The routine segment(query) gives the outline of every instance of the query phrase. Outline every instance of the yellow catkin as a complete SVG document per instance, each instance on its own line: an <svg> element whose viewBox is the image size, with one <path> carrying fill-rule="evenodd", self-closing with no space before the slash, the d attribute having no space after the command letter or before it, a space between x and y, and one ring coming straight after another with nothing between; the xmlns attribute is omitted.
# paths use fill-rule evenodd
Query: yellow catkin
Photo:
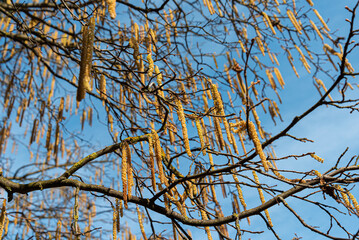
<svg viewBox="0 0 359 240"><path fill-rule="evenodd" d="M149 65L148 66L148 75L150 78L153 74L154 68L154 62L152 58L152 54L151 53L147 55L147 60Z"/></svg>
<svg viewBox="0 0 359 240"><path fill-rule="evenodd" d="M127 201L128 200L127 197L128 188L127 183L127 167L128 169L127 162L127 150L125 146L125 145L129 143L126 143L126 141L122 147L122 170L121 175L123 190L123 196L124 204L126 209L128 208Z"/></svg>
<svg viewBox="0 0 359 240"><path fill-rule="evenodd" d="M217 117L214 117L213 119L215 134L219 148L222 150L224 150L225 143L223 137L222 131L219 120Z"/></svg>
<svg viewBox="0 0 359 240"><path fill-rule="evenodd" d="M116 219L116 228L117 232L120 232L120 217L123 217L123 214L122 203L121 199L116 198L115 203ZM95 213L93 214L95 217L96 213L96 210L95 205L93 205L94 207L93 212Z"/></svg>
<svg viewBox="0 0 359 240"><path fill-rule="evenodd" d="M266 69L265 71L270 83L272 88L275 90L277 88L275 83L274 78L270 70L271 69Z"/></svg>
<svg viewBox="0 0 359 240"><path fill-rule="evenodd" d="M254 117L256 124L258 128L259 133L262 139L266 138L265 137L261 126L261 121L260 123L259 117L257 113L255 108L252 108L252 113Z"/></svg>
<svg viewBox="0 0 359 240"><path fill-rule="evenodd" d="M109 114L108 117L108 121L110 125L110 131L113 132L113 118L111 114ZM82 120L84 120L83 118Z"/></svg>
<svg viewBox="0 0 359 240"><path fill-rule="evenodd" d="M236 154L239 154L238 148L235 137L233 133L234 132L230 132L232 140L232 145Z"/></svg>
<svg viewBox="0 0 359 240"><path fill-rule="evenodd" d="M78 102L85 98L85 94L88 89L89 91L90 85L90 76L92 65L93 45L94 41L95 19L96 18L91 18L88 24L89 25L84 26L83 31L83 39L81 52L81 56L80 71L78 88L77 93L77 97L76 97Z"/></svg>
<svg viewBox="0 0 359 240"><path fill-rule="evenodd" d="M138 217L139 225L140 225L140 229L144 240L148 240L147 239L144 228L142 217L142 215L139 209L138 205L136 205L136 209Z"/></svg>
<svg viewBox="0 0 359 240"><path fill-rule="evenodd" d="M217 60L215 54L216 53L212 54L213 59L216 67L218 70L218 65Z"/></svg>
<svg viewBox="0 0 359 240"><path fill-rule="evenodd" d="M324 160L325 159L321 158L313 153L311 153L310 156L314 159L321 163L325 162L324 161Z"/></svg>
<svg viewBox="0 0 359 240"><path fill-rule="evenodd" d="M319 37L323 40L324 40L323 36L316 25L315 24L311 19L310 22L313 28L316 32Z"/></svg>
<svg viewBox="0 0 359 240"><path fill-rule="evenodd" d="M302 29L300 25L295 17L293 13L289 8L287 11L287 14L294 27L295 27L299 34L302 34L301 29L302 31Z"/></svg>
<svg viewBox="0 0 359 240"><path fill-rule="evenodd" d="M271 101L277 114L280 116L281 116L280 113L279 108L276 102L275 101Z"/></svg>
<svg viewBox="0 0 359 240"><path fill-rule="evenodd" d="M347 193L349 197L353 204L353 205L359 215L359 205L356 199L352 193L348 191Z"/></svg>
<svg viewBox="0 0 359 240"><path fill-rule="evenodd" d="M176 100L177 112L178 118L180 121L181 122L183 139L186 152L190 158L191 156L192 158L192 154L190 148L188 136L186 122L185 116L181 100L177 98Z"/></svg>
<svg viewBox="0 0 359 240"><path fill-rule="evenodd" d="M301 56L300 59L308 72L309 74L310 72L310 67L307 61L306 60L306 59L303 53L300 48L296 45L294 45L296 49L300 55Z"/></svg>
<svg viewBox="0 0 359 240"><path fill-rule="evenodd" d="M56 236L56 240L60 240L61 239L61 235L62 221L60 220L59 219L57 223Z"/></svg>
<svg viewBox="0 0 359 240"><path fill-rule="evenodd" d="M152 134L149 134L148 138L149 150L150 161L151 177L151 181L153 189L155 192L157 191L156 186L155 166L154 158L153 145L153 139Z"/></svg>
<svg viewBox="0 0 359 240"><path fill-rule="evenodd" d="M106 90L106 79L104 75L101 75L99 83L100 97L105 100L107 99Z"/></svg>
<svg viewBox="0 0 359 240"><path fill-rule="evenodd" d="M203 156L207 155L206 154L205 142L204 140L202 127L200 121L201 120L197 117L195 120L195 122L198 134L200 141L202 152Z"/></svg>
<svg viewBox="0 0 359 240"><path fill-rule="evenodd" d="M313 9L313 11L322 24L325 29L329 32L331 30L329 28L319 13L316 9Z"/></svg>
<svg viewBox="0 0 359 240"><path fill-rule="evenodd" d="M262 40L257 36L256 38L255 36L255 38L257 45L263 56L265 56L265 51Z"/></svg>
<svg viewBox="0 0 359 240"><path fill-rule="evenodd" d="M323 50L326 52L328 52L334 55L335 55L339 54L331 47L327 44L324 44L323 46Z"/></svg>
<svg viewBox="0 0 359 240"><path fill-rule="evenodd" d="M2 239L2 237L5 225L6 215L6 199L3 200L3 201L0 217L0 239Z"/></svg>
<svg viewBox="0 0 359 240"><path fill-rule="evenodd" d="M171 45L171 32L169 24L168 26L167 24L165 28L166 30L166 36L168 47L172 46Z"/></svg>
<svg viewBox="0 0 359 240"><path fill-rule="evenodd" d="M273 53L272 52L272 56L274 60L278 66L280 65L278 60L275 54Z"/></svg>
<svg viewBox="0 0 359 240"><path fill-rule="evenodd" d="M155 154L157 165L159 172L159 177L162 184L165 184L165 176L163 171L162 156L162 148L161 146L159 137L157 133L154 129L154 127L153 126L152 133L153 141L154 146Z"/></svg>
<svg viewBox="0 0 359 240"><path fill-rule="evenodd" d="M260 199L263 205L265 202L265 200L262 189L260 188L260 184L259 179L255 171L252 171L252 173L254 177L254 179L257 185L258 185L257 189L260 197ZM273 226L269 213L267 208L266 210L264 210L269 224L272 228Z"/></svg>
<svg viewBox="0 0 359 240"><path fill-rule="evenodd" d="M125 144L125 146L127 153L126 155L127 159L126 158L127 166L127 176L128 194L128 198L131 198L132 194L132 188L134 185L133 176L133 172L131 160L131 150L128 144Z"/></svg>
<svg viewBox="0 0 359 240"><path fill-rule="evenodd" d="M155 73L157 77L157 81L158 87L161 87L162 86L162 82L163 76L158 67L159 66L155 66ZM163 99L164 97L164 93L161 89L159 92L159 94Z"/></svg>
<svg viewBox="0 0 359 240"><path fill-rule="evenodd" d="M322 175L319 171L315 170L313 171L316 176L321 177Z"/></svg>
<svg viewBox="0 0 359 240"><path fill-rule="evenodd" d="M293 57L288 49L285 49L283 46L283 48L287 53L288 54L287 57L289 62L292 67L293 70L298 78L299 78L299 75L293 63Z"/></svg>
<svg viewBox="0 0 359 240"><path fill-rule="evenodd" d="M116 207L114 207L113 210L113 240L117 240L117 221L118 213Z"/></svg>
<svg viewBox="0 0 359 240"><path fill-rule="evenodd" d="M210 229L207 225L205 228L205 229L207 236L208 240L213 240L212 236L211 235ZM208 220L207 213L202 209L201 208L200 212L203 220Z"/></svg>
<svg viewBox="0 0 359 240"><path fill-rule="evenodd" d="M123 200L119 199L118 206L120 216L123 217L123 206L122 201ZM119 229L119 222L118 224L118 231Z"/></svg>
<svg viewBox="0 0 359 240"><path fill-rule="evenodd" d="M215 106L217 110L217 114L222 116L225 116L224 108L221 96L216 85L212 83L211 87L212 95ZM224 117L223 118L223 123L225 127L226 132L228 141L232 144L232 140L229 125L227 119Z"/></svg>
<svg viewBox="0 0 359 240"><path fill-rule="evenodd" d="M324 84L322 80L321 82L321 80L314 77L314 78L316 81L318 85L322 87L325 93L327 92L327 89ZM328 94L328 98L332 101L333 101L333 99L330 94Z"/></svg>
<svg viewBox="0 0 359 240"><path fill-rule="evenodd" d="M313 0L306 0L307 2L310 6L314 6L313 2L311 1Z"/></svg>
<svg viewBox="0 0 359 240"><path fill-rule="evenodd" d="M274 72L276 77L277 78L280 85L281 85L282 89L284 89L285 82L284 81L280 72L278 68L274 68Z"/></svg>
<svg viewBox="0 0 359 240"><path fill-rule="evenodd" d="M347 194L345 190L344 192L344 189L339 185L334 185L335 187L340 193L347 207L351 207L351 205Z"/></svg>
<svg viewBox="0 0 359 240"><path fill-rule="evenodd" d="M116 18L116 0L107 0L108 7L108 11L109 13L111 18L114 19Z"/></svg>
<svg viewBox="0 0 359 240"><path fill-rule="evenodd" d="M236 185L238 196L240 200L242 207L243 205L244 210L248 209L247 208L247 206L244 199L242 190L240 186L239 181L236 175L234 174L232 174L233 178L236 183Z"/></svg>
<svg viewBox="0 0 359 240"><path fill-rule="evenodd" d="M256 151L260 158L263 166L266 172L269 170L268 166L265 154L264 154L260 141L258 137L257 132L253 123L251 122L249 122L248 125L248 133L255 147Z"/></svg>
<svg viewBox="0 0 359 240"><path fill-rule="evenodd" d="M264 18L269 26L273 34L276 35L276 33L274 29L271 21L268 15L264 12L262 13L264 17Z"/></svg>

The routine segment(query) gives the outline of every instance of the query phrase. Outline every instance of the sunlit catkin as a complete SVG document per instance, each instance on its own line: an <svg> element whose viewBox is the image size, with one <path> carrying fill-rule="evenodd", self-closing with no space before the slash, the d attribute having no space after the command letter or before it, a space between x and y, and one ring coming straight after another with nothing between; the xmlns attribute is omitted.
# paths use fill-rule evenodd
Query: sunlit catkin
<svg viewBox="0 0 359 240"><path fill-rule="evenodd" d="M116 220L116 229L118 233L120 230L120 216L123 217L123 214L122 203L121 199L116 198L115 202L115 206ZM93 206L95 206L94 204ZM94 210L95 212L95 209Z"/></svg>
<svg viewBox="0 0 359 240"><path fill-rule="evenodd" d="M318 156L313 153L311 153L310 156L314 159L321 163L325 162L324 161L324 159Z"/></svg>
<svg viewBox="0 0 359 240"><path fill-rule="evenodd" d="M260 198L260 199L263 205L265 202L265 200L262 189L261 190L259 179L255 171L252 171L253 176L256 184L258 185L257 188ZM268 209L265 209L265 214L267 218L268 222L271 227L273 227L273 225L269 214Z"/></svg>
<svg viewBox="0 0 359 240"><path fill-rule="evenodd" d="M256 151L260 158L264 168L266 172L269 170L267 162L266 157L263 151L262 146L258 137L257 132L253 123L251 122L249 122L248 125L248 133L255 147Z"/></svg>
<svg viewBox="0 0 359 240"><path fill-rule="evenodd" d="M203 134L202 127L200 121L201 120L197 117L195 120L197 130L200 141L202 152L202 153L205 157L206 154L206 151L204 139Z"/></svg>
<svg viewBox="0 0 359 240"><path fill-rule="evenodd" d="M340 193L344 202L347 207L351 207L351 205L347 194L345 190L344 192L344 189L339 185L334 185L334 186Z"/></svg>
<svg viewBox="0 0 359 240"><path fill-rule="evenodd" d="M256 38L255 36L255 40L257 44L257 45L263 56L265 56L265 51L262 40L257 36Z"/></svg>
<svg viewBox="0 0 359 240"><path fill-rule="evenodd" d="M148 75L150 78L153 74L154 68L154 62L152 58L152 54L151 53L147 55L148 67Z"/></svg>
<svg viewBox="0 0 359 240"><path fill-rule="evenodd" d="M299 34L302 34L301 29L302 31L302 29L296 18L291 10L288 9L287 12L287 14L294 27L295 27Z"/></svg>
<svg viewBox="0 0 359 240"><path fill-rule="evenodd" d="M310 22L313 28L317 34L321 39L322 40L324 40L323 36L316 25L315 24L311 19Z"/></svg>
<svg viewBox="0 0 359 240"><path fill-rule="evenodd" d="M163 169L162 158L162 148L160 142L160 140L158 134L154 128L153 126L152 131L153 142L155 153L156 161L159 173L159 177L162 184L166 183L165 182L165 177Z"/></svg>
<svg viewBox="0 0 359 240"><path fill-rule="evenodd" d="M213 239L211 235L210 229L207 225L205 228L205 229L208 239L208 240L212 240ZM200 212L203 220L208 220L207 213L202 209L201 208Z"/></svg>
<svg viewBox="0 0 359 240"><path fill-rule="evenodd" d="M127 150L125 145L129 143L125 142L124 143L122 147L122 170L121 175L123 190L123 196L124 204L126 209L128 208L127 201L127 194L128 190L127 181L127 170L128 166L127 165Z"/></svg>
<svg viewBox="0 0 359 240"><path fill-rule="evenodd" d="M138 220L140 227L141 232L144 240L148 240L147 239L144 228L142 217L142 215L139 209L138 205L136 205L136 209L138 217Z"/></svg>
<svg viewBox="0 0 359 240"><path fill-rule="evenodd" d="M157 77L157 81L158 87L161 87L162 86L162 82L163 76L158 67L159 66L155 66L155 73ZM163 99L164 97L164 92L161 90L159 90L159 94Z"/></svg>
<svg viewBox="0 0 359 240"><path fill-rule="evenodd" d="M358 203L356 199L352 193L348 191L347 193L349 197L352 202L354 207L358 214L359 214L359 207Z"/></svg>
<svg viewBox="0 0 359 240"><path fill-rule="evenodd" d="M156 184L155 167L154 156L155 156L153 151L154 147L153 144L153 139L152 134L149 134L148 137L149 151L150 161L151 179L152 186L154 191L156 192Z"/></svg>
<svg viewBox="0 0 359 240"><path fill-rule="evenodd" d="M239 181L236 175L234 174L232 174L234 181L235 181L238 195L239 198L242 206L243 206L244 210L246 210L247 206L244 199L242 190L239 184Z"/></svg>
<svg viewBox="0 0 359 240"><path fill-rule="evenodd" d="M60 220L58 220L57 225L55 238L56 240L60 240L61 239L61 235L62 221Z"/></svg>
<svg viewBox="0 0 359 240"><path fill-rule="evenodd" d="M274 78L270 70L268 69L265 70L265 71L271 85L271 86L274 90L276 89L276 85L274 79Z"/></svg>
<svg viewBox="0 0 359 240"><path fill-rule="evenodd" d="M281 85L282 89L284 88L285 83L280 72L278 68L274 68L274 72L276 77L277 78L280 85Z"/></svg>
<svg viewBox="0 0 359 240"><path fill-rule="evenodd" d="M257 113L255 108L252 108L252 113L255 120L256 124L258 128L259 133L262 139L264 139L265 138L262 127L261 128L261 123L259 119L259 117Z"/></svg>
<svg viewBox="0 0 359 240"><path fill-rule="evenodd" d="M127 153L126 155L127 159L126 158L127 166L127 176L128 194L128 198L131 198L132 194L132 188L134 184L133 177L133 172L131 160L131 150L128 144L125 145Z"/></svg>
<svg viewBox="0 0 359 240"><path fill-rule="evenodd" d="M276 33L273 27L272 22L268 15L264 12L262 12L262 13L264 17L264 18L269 26L273 34L276 35Z"/></svg>
<svg viewBox="0 0 359 240"><path fill-rule="evenodd" d="M116 18L116 0L106 0L108 5L108 11L109 13L111 18L114 19Z"/></svg>
<svg viewBox="0 0 359 240"><path fill-rule="evenodd" d="M175 102L177 107L177 112L178 118L180 121L181 122L183 139L186 152L190 158L191 156L192 158L192 154L190 148L189 142L187 129L185 116L181 100L177 98Z"/></svg>
<svg viewBox="0 0 359 240"><path fill-rule="evenodd" d="M225 116L225 114L222 99L217 87L217 85L213 84L211 86L212 95L215 107L216 107L218 115ZM224 116L223 119L223 121L225 128L227 136L228 141L232 144L232 139L231 137L229 125L227 120Z"/></svg>
<svg viewBox="0 0 359 240"><path fill-rule="evenodd" d="M116 208L113 208L113 231L112 236L113 234L113 240L117 240L117 219L118 215L116 211Z"/></svg>
<svg viewBox="0 0 359 240"><path fill-rule="evenodd" d="M223 136L222 131L219 120L217 117L215 117L213 118L214 126L215 135L217 142L217 143L220 149L223 150L224 150L225 143L224 140Z"/></svg>
<svg viewBox="0 0 359 240"><path fill-rule="evenodd" d="M78 87L77 94L77 101L80 101L85 98L86 89L87 90L88 90L90 86L89 84L90 80L90 76L92 65L93 46L94 38L95 23L95 19L96 18L92 17L87 25L83 27L83 39L81 53L80 71Z"/></svg>
<svg viewBox="0 0 359 240"><path fill-rule="evenodd" d="M326 23L323 19L319 13L316 9L313 9L313 11L322 24L325 29L329 32L330 30Z"/></svg>
<svg viewBox="0 0 359 240"><path fill-rule="evenodd" d="M80 232L79 223L78 225L79 213L79 188L76 188L75 191L74 196L75 200L73 212L73 223L75 234L79 233Z"/></svg>
<svg viewBox="0 0 359 240"><path fill-rule="evenodd" d="M106 79L104 75L101 75L99 83L99 89L101 98L105 100L107 99L106 90Z"/></svg>
<svg viewBox="0 0 359 240"><path fill-rule="evenodd" d="M314 77L314 78L316 81L318 85L322 87L325 93L328 91L326 87L323 82L322 80L321 82L321 80ZM328 94L328 98L332 101L333 101L333 99L330 94Z"/></svg>

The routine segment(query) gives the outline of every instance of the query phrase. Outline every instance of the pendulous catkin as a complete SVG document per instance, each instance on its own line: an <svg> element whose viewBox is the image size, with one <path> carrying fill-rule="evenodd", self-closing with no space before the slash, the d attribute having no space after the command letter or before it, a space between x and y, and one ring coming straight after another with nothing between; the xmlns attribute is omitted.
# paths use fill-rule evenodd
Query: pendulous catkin
<svg viewBox="0 0 359 240"><path fill-rule="evenodd" d="M153 149L154 149L153 138L153 134L149 134L148 137L149 151L150 161L151 177L151 181L153 189L155 192L157 191L156 186L155 166L154 158L154 154Z"/></svg>
<svg viewBox="0 0 359 240"><path fill-rule="evenodd" d="M154 126L152 126L152 132L153 142L155 153L156 161L159 173L159 177L162 184L165 184L165 180L166 181L163 169L162 158L162 148L160 142L160 140L158 134L154 128Z"/></svg>
<svg viewBox="0 0 359 240"><path fill-rule="evenodd" d="M200 122L200 118L198 116L195 120L197 130L200 141L202 152L203 156L207 155L206 154L205 140L204 142L204 140L202 127Z"/></svg>
<svg viewBox="0 0 359 240"><path fill-rule="evenodd" d="M257 189L260 197L260 199L263 205L265 202L265 200L262 189L261 190L259 179L255 171L252 171L253 176L256 184L258 185ZM265 209L265 214L267 218L268 222L271 227L273 227L273 225L269 214L268 209Z"/></svg>
<svg viewBox="0 0 359 240"><path fill-rule="evenodd" d="M100 97L105 100L107 99L106 90L106 79L104 75L101 75L100 79L99 84Z"/></svg>
<svg viewBox="0 0 359 240"><path fill-rule="evenodd" d="M269 168L268 167L267 160L262 148L262 146L258 137L254 124L250 121L248 124L248 133L255 147L256 151L260 158L264 168L266 172L267 172Z"/></svg>
<svg viewBox="0 0 359 240"><path fill-rule="evenodd" d="M128 153L125 145L128 144L126 141L122 147L122 169L121 176L123 188L123 197L124 203L126 210L128 207L127 202L128 196L127 194L128 190L127 173L128 172L127 169L128 168L127 161L127 153Z"/></svg>
<svg viewBox="0 0 359 240"><path fill-rule="evenodd" d="M211 89L213 100L216 108L216 112L218 116L219 115L223 116L223 124L224 124L227 136L227 138L230 144L233 144L232 139L231 137L229 125L227 119L224 117L225 115L222 99L217 87L215 84L213 84L211 85Z"/></svg>
<svg viewBox="0 0 359 240"><path fill-rule="evenodd" d="M114 19L116 18L116 0L107 0L108 7L108 11L109 13L111 18Z"/></svg>
<svg viewBox="0 0 359 240"><path fill-rule="evenodd" d="M138 205L136 205L136 209L138 217L138 220L140 227L141 232L144 240L148 240L147 239L144 228L143 222L142 215L139 209Z"/></svg>
<svg viewBox="0 0 359 240"><path fill-rule="evenodd" d="M80 71L78 87L77 93L77 97L76 98L78 102L85 98L86 91L89 90L90 86L90 76L92 65L93 46L94 42L95 19L96 18L92 17L87 25L83 27L83 39L81 53Z"/></svg>
<svg viewBox="0 0 359 240"><path fill-rule="evenodd" d="M189 142L187 129L185 116L181 100L177 98L176 101L177 111L178 119L180 120L182 127L182 131L184 144L186 152L190 158L191 156L192 158L192 154L190 148Z"/></svg>

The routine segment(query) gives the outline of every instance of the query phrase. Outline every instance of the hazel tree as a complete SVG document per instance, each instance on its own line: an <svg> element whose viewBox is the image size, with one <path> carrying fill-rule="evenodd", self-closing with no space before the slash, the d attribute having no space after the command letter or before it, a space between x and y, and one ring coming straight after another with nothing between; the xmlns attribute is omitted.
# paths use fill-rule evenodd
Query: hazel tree
<svg viewBox="0 0 359 240"><path fill-rule="evenodd" d="M278 239L284 236L300 240L300 229L306 229L318 237L332 239L359 239L359 231L349 224L358 221L359 207L357 200L358 155L351 155L347 149L331 159L324 159L313 150L305 152L287 150L281 139L286 139L294 145L309 144L313 141L306 136L298 136L292 132L301 127L300 123L324 106L357 116L359 100L354 93L356 71L354 63L357 49L358 27L357 13L359 1L353 1L346 8L346 31L334 31L311 0L214 0L192 1L183 0L143 1L40 0L28 2L8 0L0 2L0 75L1 99L0 150L1 170L0 183L3 202L0 217L0 236L4 239L190 239L200 236L210 239L246 239L267 236ZM294 105L295 117L290 119L280 109L287 82L295 81L296 77L310 88L318 89L318 94L312 96L314 104L303 110ZM284 224L298 226L298 232L288 233ZM296 221L283 223L282 213ZM322 216L312 221L313 214ZM342 218L349 218L351 223L344 222ZM301 210L306 207L311 208L310 212Z"/></svg>

